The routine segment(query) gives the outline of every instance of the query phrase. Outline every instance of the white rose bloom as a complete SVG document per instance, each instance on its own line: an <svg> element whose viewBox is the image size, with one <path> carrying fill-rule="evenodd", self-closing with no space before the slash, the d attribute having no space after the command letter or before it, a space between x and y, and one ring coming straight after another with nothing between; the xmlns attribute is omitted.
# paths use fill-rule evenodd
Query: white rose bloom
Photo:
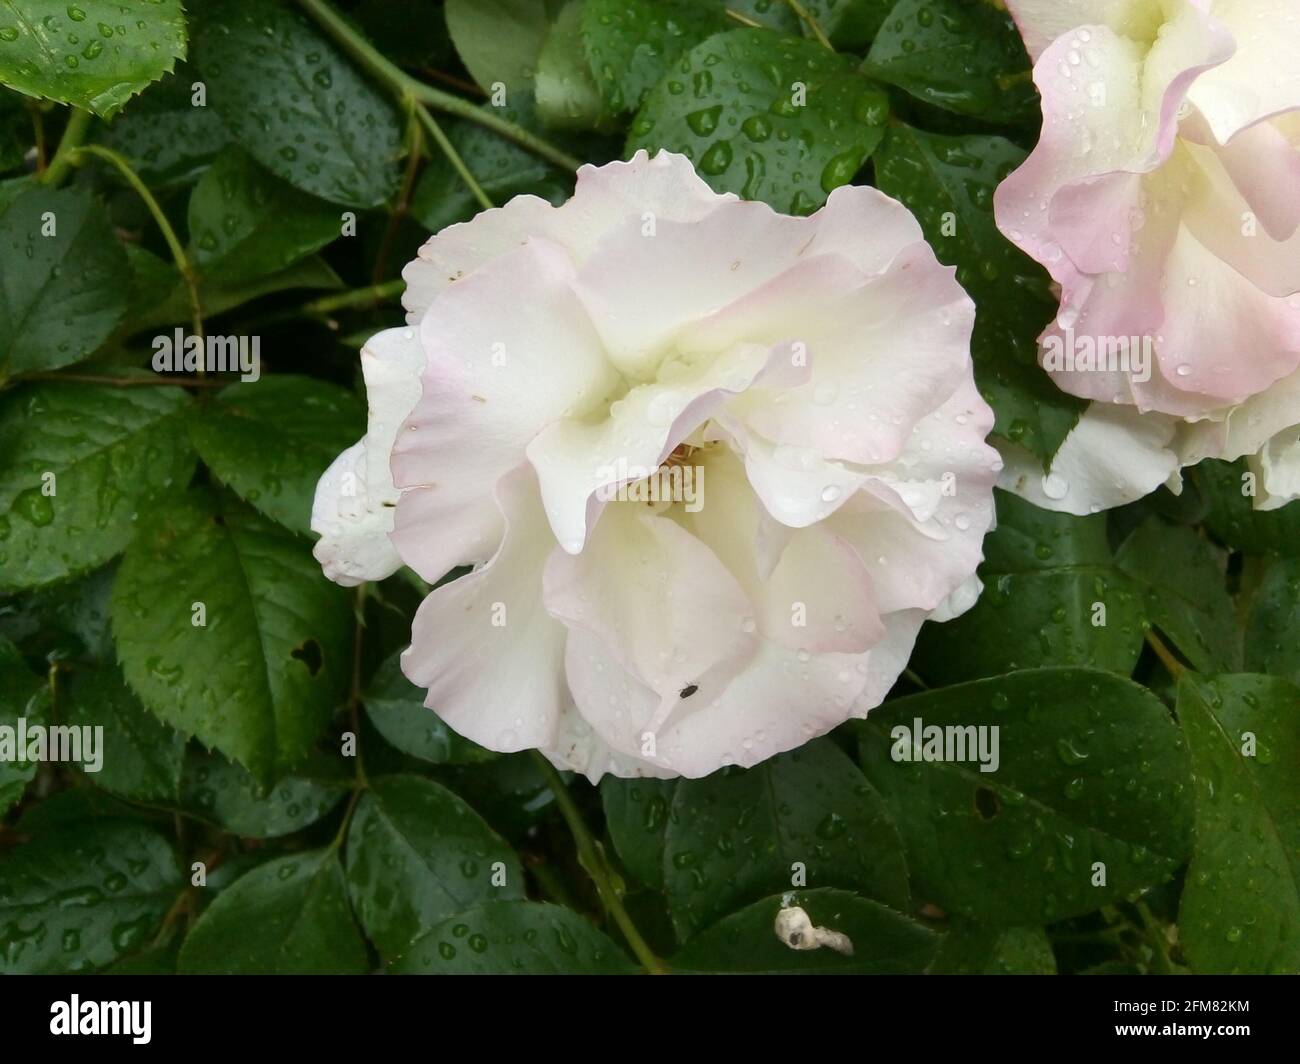
<svg viewBox="0 0 1300 1064"><path fill-rule="evenodd" d="M838 188L818 214L799 219L710 191L683 156L639 154L630 161L580 169L575 197L559 208L527 195L432 237L405 272L409 326L380 333L362 354L371 412L367 434L321 478L313 515L318 559L339 583L381 579L405 563L431 583L468 564L474 571L436 588L418 610L403 671L429 692L426 704L461 734L496 751L540 748L555 765L588 775L702 776L726 764L748 765L797 746L878 705L902 671L922 622L953 616L972 605L999 459L985 441L993 416L974 387L968 344L975 309L904 207L870 187Z"/></svg>

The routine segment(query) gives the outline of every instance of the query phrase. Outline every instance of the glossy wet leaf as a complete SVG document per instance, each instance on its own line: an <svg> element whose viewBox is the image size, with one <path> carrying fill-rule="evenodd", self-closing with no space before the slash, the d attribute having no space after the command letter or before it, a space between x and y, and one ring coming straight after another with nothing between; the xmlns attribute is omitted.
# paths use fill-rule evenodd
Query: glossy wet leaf
<svg viewBox="0 0 1300 1064"><path fill-rule="evenodd" d="M518 194L536 195L557 205L567 199L573 190L573 177L531 152L519 147L475 123L444 123L450 139L493 203L503 204ZM417 182L411 204L411 213L429 232L435 233L452 224L468 220L480 210L480 205L459 175L443 155L428 162ZM515 93L508 107L493 110L504 118L537 132L541 130L532 98L529 94Z"/></svg>
<svg viewBox="0 0 1300 1064"><path fill-rule="evenodd" d="M659 890L664 888L664 853L669 811L677 784L677 780L637 779L620 779L608 776L601 781L600 790L607 829L619 858L630 873L645 886Z"/></svg>
<svg viewBox="0 0 1300 1064"><path fill-rule="evenodd" d="M30 669L16 648L6 639L0 638L0 728L11 729L15 748L0 758L0 817L21 799L28 784L36 776L37 762L27 760L24 752L17 749L17 737L20 719L25 719L28 726L45 724L49 701L49 690L45 679Z"/></svg>
<svg viewBox="0 0 1300 1064"><path fill-rule="evenodd" d="M984 135L944 136L899 124L892 127L875 160L877 185L912 209L941 262L957 267L957 279L976 302L977 315L972 347L977 384L996 414L995 432L1037 456L1045 466L1076 422L1086 403L1060 391L1037 363L1037 337L1055 313L1056 301L1049 292L1046 272L1007 241L994 223L992 203L995 187L1024 160L1025 152L1004 138Z"/></svg>
<svg viewBox="0 0 1300 1064"><path fill-rule="evenodd" d="M870 49L864 69L877 78L895 85L929 104L991 122L1032 122L1039 117L1038 95L1031 78L1030 61L1011 15L989 3L962 0L900 0L883 24Z"/></svg>
<svg viewBox="0 0 1300 1064"><path fill-rule="evenodd" d="M16 197L0 215L0 379L20 373L64 367L88 357L106 340L126 308L126 294L121 281L127 270L126 257L102 207L84 187L58 190L35 185Z"/></svg>
<svg viewBox="0 0 1300 1064"><path fill-rule="evenodd" d="M363 696L367 715L376 729L390 744L403 753L434 764L475 764L494 759L497 755L462 737L446 725L434 711L423 704L427 693L410 682L400 671L400 652L386 659L375 672Z"/></svg>
<svg viewBox="0 0 1300 1064"><path fill-rule="evenodd" d="M172 69L175 60L186 55L187 27L181 0L158 0L126 6L119 0L3 0L0 4L0 82L30 96L71 104L104 116L113 114L131 97Z"/></svg>
<svg viewBox="0 0 1300 1064"><path fill-rule="evenodd" d="M1178 713L1192 756L1196 782L1196 821L1193 851L1180 911L1180 940L1194 971L1205 973L1300 974L1300 789L1295 768L1300 762L1300 687L1282 678L1245 674L1205 678L1185 674L1178 691Z"/></svg>
<svg viewBox="0 0 1300 1064"><path fill-rule="evenodd" d="M673 970L756 974L771 973L797 973L920 974L932 960L941 937L925 925L877 901L835 888L792 891L760 900L731 915L697 936L670 960ZM805 909L813 925L847 935L854 949L850 957L824 946L815 950L795 950L783 943L775 932L775 919L786 901Z"/></svg>
<svg viewBox="0 0 1300 1064"><path fill-rule="evenodd" d="M180 792L180 803L183 808L241 838L272 839L301 830L320 820L338 806L348 795L352 778L343 774L343 765L320 758L311 758L293 774L278 779L272 787L263 788L255 778L237 764L219 755L192 747L186 754Z"/></svg>
<svg viewBox="0 0 1300 1064"><path fill-rule="evenodd" d="M73 658L86 663L99 663L115 660L115 654L109 623L109 600L115 569L107 566L83 578L62 582L26 593L0 607L0 635L16 643L29 658L53 661Z"/></svg>
<svg viewBox="0 0 1300 1064"><path fill-rule="evenodd" d="M547 36L538 58L534 89L538 114L546 126L563 129L586 130L610 127L609 108L604 100L584 51L579 22L588 0L570 0L561 10Z"/></svg>
<svg viewBox="0 0 1300 1064"><path fill-rule="evenodd" d="M250 871L217 896L192 929L182 947L178 966L183 974L362 974L368 966L364 944L349 909L343 872L335 850L327 849L283 856Z"/></svg>
<svg viewBox="0 0 1300 1064"><path fill-rule="evenodd" d="M974 607L952 622L927 624L922 630L912 665L930 684L958 682L1044 665L1089 665L1129 676L1142 650L1145 628L1142 596L1126 574L1117 569L1107 538L1107 518L1101 514L1080 518L1043 510L1000 490L995 494L998 514L997 527L984 541L985 560L979 571L985 589Z"/></svg>
<svg viewBox="0 0 1300 1064"><path fill-rule="evenodd" d="M395 974L629 974L638 970L615 944L576 912L554 904L524 901L488 901L447 919L417 939L388 969Z"/></svg>
<svg viewBox="0 0 1300 1064"><path fill-rule="evenodd" d="M1294 558L1300 557L1300 507L1289 505L1265 511L1255 509L1254 504L1259 487L1257 476L1249 470L1245 461L1230 463L1207 459L1189 472L1210 504L1205 524L1217 538L1230 548L1254 555L1277 554Z"/></svg>
<svg viewBox="0 0 1300 1064"><path fill-rule="evenodd" d="M510 848L467 804L440 784L414 776L393 776L372 780L353 817L347 841L347 879L356 914L383 958L394 959L417 937L451 916L484 901L522 899L525 895L522 869Z"/></svg>
<svg viewBox="0 0 1300 1064"><path fill-rule="evenodd" d="M883 800L848 758L829 740L823 739L767 760L749 770L725 769L702 779L679 781L670 809L664 848L664 885L675 927L682 941L751 901L795 886L849 888L904 910L908 901L907 870L896 830Z"/></svg>
<svg viewBox="0 0 1300 1064"><path fill-rule="evenodd" d="M351 664L351 602L347 592L323 579L305 540L278 528L243 505L205 490L195 490L151 514L145 528L124 557L113 593L112 615L124 675L148 708L171 726L232 758L264 780L298 765L343 697Z"/></svg>
<svg viewBox="0 0 1300 1064"><path fill-rule="evenodd" d="M115 666L105 665L91 668L74 666L58 679L58 702L62 723L75 727L102 729L97 771L83 758L82 770L91 783L119 796L145 802L168 802L177 799L185 747L184 738L144 709Z"/></svg>
<svg viewBox="0 0 1300 1064"><path fill-rule="evenodd" d="M1121 546L1116 555L1118 564L1145 596L1144 611L1149 622L1165 633L1196 668L1208 671L1239 669L1242 659L1241 636L1236 620L1234 607L1226 586L1226 554L1193 529L1152 518L1143 523Z"/></svg>
<svg viewBox="0 0 1300 1064"><path fill-rule="evenodd" d="M319 477L339 453L365 434L365 407L354 394L331 383L301 376L269 375L259 380L235 383L222 390L191 420L190 431L195 448L214 474L241 497L269 517L295 532L309 533L312 500Z"/></svg>
<svg viewBox="0 0 1300 1064"><path fill-rule="evenodd" d="M188 223L196 267L207 275L232 283L273 274L327 245L341 234L340 213L336 207L300 192L263 169L241 150L228 148L197 182L189 200Z"/></svg>
<svg viewBox="0 0 1300 1064"><path fill-rule="evenodd" d="M403 151L397 118L389 100L296 9L267 0L222 0L207 10L195 44L196 62L208 88L208 103L218 111L236 141L263 166L298 189L333 203L355 207L374 207L392 195L398 185L397 161Z"/></svg>
<svg viewBox="0 0 1300 1064"><path fill-rule="evenodd" d="M1269 565L1259 585L1252 594L1245 636L1245 665L1249 670L1285 677L1300 684L1300 559L1281 559Z"/></svg>
<svg viewBox="0 0 1300 1064"><path fill-rule="evenodd" d="M686 154L713 189L763 201L784 213L807 214L819 207L833 188L850 183L882 139L888 114L887 99L882 89L855 71L847 60L810 41L784 37L761 29L741 29L718 34L696 46L673 66L646 98L632 126L627 145L628 153L643 148L653 153L661 148Z"/></svg>
<svg viewBox="0 0 1300 1064"><path fill-rule="evenodd" d="M615 113L637 109L645 97L683 53L711 35L734 26L726 16L720 0L586 0L580 6L582 44L600 94L609 109Z"/></svg>
<svg viewBox="0 0 1300 1064"><path fill-rule="evenodd" d="M514 93L528 91L549 26L549 7L559 6L544 0L447 0L445 7L447 28L463 64L480 87L489 94L498 83L506 87L507 99Z"/></svg>
<svg viewBox="0 0 1300 1064"><path fill-rule="evenodd" d="M930 974L953 975L1056 975L1057 968L1050 941L1042 928L1030 927L993 928L958 922L945 933L937 955L928 970Z"/></svg>
<svg viewBox="0 0 1300 1064"><path fill-rule="evenodd" d="M812 16L837 48L844 51L859 51L865 48L876 35L894 6L896 0L804 0L803 7ZM780 6L774 1L772 6Z"/></svg>
<svg viewBox="0 0 1300 1064"><path fill-rule="evenodd" d="M230 144L230 135L215 108L195 105L196 87L202 84L197 70L190 64L178 63L174 72L165 76L145 94L130 102L110 124L97 133L96 139L125 157L141 177L152 186L178 184L194 178Z"/></svg>
<svg viewBox="0 0 1300 1064"><path fill-rule="evenodd" d="M184 430L191 403L184 391L169 387L125 387L74 382L50 382L17 387L0 396L0 452L6 456L0 467L0 591L42 585L97 567L121 552L136 534L138 518L165 496L183 490L196 462Z"/></svg>
<svg viewBox="0 0 1300 1064"><path fill-rule="evenodd" d="M70 824L43 833L8 852L0 864L0 973L15 974L78 972L100 968L149 941L182 888L181 874L170 842L153 829L135 822L109 820Z"/></svg>
<svg viewBox="0 0 1300 1064"><path fill-rule="evenodd" d="M1166 881L1190 852L1191 780L1186 745L1163 704L1146 689L1105 671L1077 668L1027 670L894 700L873 711L860 728L865 772L886 799L903 839L918 896L959 917L997 925L1038 925L1093 911L1137 889ZM980 771L983 765L994 765L992 735L997 734L996 771Z"/></svg>

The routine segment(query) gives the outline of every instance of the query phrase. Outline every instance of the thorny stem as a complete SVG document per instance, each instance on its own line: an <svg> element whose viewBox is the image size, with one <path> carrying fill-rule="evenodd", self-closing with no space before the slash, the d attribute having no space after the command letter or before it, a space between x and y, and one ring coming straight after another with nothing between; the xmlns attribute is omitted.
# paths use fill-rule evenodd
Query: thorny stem
<svg viewBox="0 0 1300 1064"><path fill-rule="evenodd" d="M650 948L626 911L611 880L608 868L574 801L558 772L544 756L534 750L533 756L547 782L574 839L581 863L593 880L606 912L616 922L637 958L650 974L666 974L666 967Z"/></svg>
<svg viewBox="0 0 1300 1064"><path fill-rule="evenodd" d="M40 176L40 180L45 184L57 186L69 175L75 163L75 156L80 149L92 120L90 112L77 108L71 108L65 129L54 157Z"/></svg>
<svg viewBox="0 0 1300 1064"><path fill-rule="evenodd" d="M367 41L324 0L297 0L317 23L370 73L379 80L402 102L409 97L436 110L479 124L566 170L575 171L582 165L581 161L525 129L474 103L421 82L407 74L384 56Z"/></svg>
<svg viewBox="0 0 1300 1064"><path fill-rule="evenodd" d="M128 162L119 154L100 145L89 145L74 149L72 158L75 165L80 165L83 157L88 155L101 158L113 165L123 176L144 202L160 229L168 246L188 292L191 310L193 334L202 340L204 336L203 317L196 276L186 252L170 222L151 192ZM59 150L61 155L63 149L62 143Z"/></svg>

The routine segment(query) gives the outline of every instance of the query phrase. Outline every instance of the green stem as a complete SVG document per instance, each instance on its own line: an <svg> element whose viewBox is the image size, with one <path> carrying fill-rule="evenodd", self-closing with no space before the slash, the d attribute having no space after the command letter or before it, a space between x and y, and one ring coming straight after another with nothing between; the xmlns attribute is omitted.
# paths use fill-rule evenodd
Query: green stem
<svg viewBox="0 0 1300 1064"><path fill-rule="evenodd" d="M220 388L225 387L228 382L216 380L200 380L196 378L170 377L116 377L105 375L40 371L21 374L15 377L16 381L36 382L40 381L53 382L72 382L98 384L115 387L191 387Z"/></svg>
<svg viewBox="0 0 1300 1064"><path fill-rule="evenodd" d="M481 125L566 170L575 171L582 165L581 161L557 148L542 138L473 103L412 78L378 51L324 0L297 0L300 4L325 31L402 102L408 97L435 109Z"/></svg>
<svg viewBox="0 0 1300 1064"><path fill-rule="evenodd" d="M73 160L78 166L85 155L100 157L114 166L142 199L161 231L188 292L191 310L193 334L202 340L204 336L203 317L196 276L186 252L170 222L151 192L131 166L120 154L100 145L89 145L75 149ZM62 143L59 150L62 155L63 148Z"/></svg>
<svg viewBox="0 0 1300 1064"><path fill-rule="evenodd" d="M1179 680L1186 669L1177 659L1171 650L1166 646L1153 629L1148 629L1145 634L1145 640L1152 649L1164 667L1175 681Z"/></svg>
<svg viewBox="0 0 1300 1064"><path fill-rule="evenodd" d="M1154 916L1145 902L1138 900L1133 904L1141 919L1146 939L1152 950L1156 969L1159 974L1174 974L1175 969L1168 955L1168 945L1163 926Z"/></svg>
<svg viewBox="0 0 1300 1064"><path fill-rule="evenodd" d="M405 287L405 281L400 278L379 284L368 286L325 297L309 302L302 307L302 313L311 316L322 316L341 310L370 307L390 300L401 295Z"/></svg>
<svg viewBox="0 0 1300 1064"><path fill-rule="evenodd" d="M454 146L425 106L416 104L416 116L442 151L467 187L484 209L490 209L495 206L479 184Z"/></svg>
<svg viewBox="0 0 1300 1064"><path fill-rule="evenodd" d="M607 867L573 799L558 772L544 756L535 751L533 755L554 796L576 844L580 862L592 878L606 912L618 925L629 945L645 969L652 974L665 974L667 970L663 963L650 948L626 911L613 884Z"/></svg>
<svg viewBox="0 0 1300 1064"><path fill-rule="evenodd" d="M800 0L787 0L787 4L795 14L808 28L816 40L827 49L834 51L833 46L815 17L808 11Z"/></svg>
<svg viewBox="0 0 1300 1064"><path fill-rule="evenodd" d="M40 178L43 183L56 186L62 183L70 173L75 164L75 157L81 146L89 129L92 119L90 112L77 108L72 108L62 137L55 155Z"/></svg>
<svg viewBox="0 0 1300 1064"><path fill-rule="evenodd" d="M751 28L769 28L762 23L743 14L731 8L727 8L723 10L725 15L741 25Z"/></svg>

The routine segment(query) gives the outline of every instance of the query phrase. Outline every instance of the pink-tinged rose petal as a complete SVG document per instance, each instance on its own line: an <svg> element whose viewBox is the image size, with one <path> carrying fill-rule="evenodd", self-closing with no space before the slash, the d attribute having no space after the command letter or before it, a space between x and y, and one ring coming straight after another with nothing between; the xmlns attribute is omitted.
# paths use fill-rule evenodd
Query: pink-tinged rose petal
<svg viewBox="0 0 1300 1064"><path fill-rule="evenodd" d="M552 556L543 577L547 610L570 629L583 629L602 639L621 666L664 701L677 702L681 691L699 683L705 675L733 675L755 651L756 638L742 625L751 608L744 591L713 552L702 542L667 517L658 516L643 502L621 502L606 507L584 551L576 557L562 552Z"/></svg>
<svg viewBox="0 0 1300 1064"><path fill-rule="evenodd" d="M711 192L682 156L639 154L627 162L580 170L576 195L559 209L526 198L433 237L409 271L410 362L364 360L372 401L371 432L322 478L321 512L336 514L345 473L380 478L396 509L358 510L354 527L320 548L331 577L363 578L401 560L432 582L462 564L474 570L436 588L419 609L402 667L452 728L494 750L538 749L554 764L588 776L696 776L791 749L878 705L903 669L921 623L964 611L978 594L979 544L991 521L995 454L984 444L993 416L975 390L969 351L973 308L904 207L870 188L838 189L816 216L794 219Z"/></svg>
<svg viewBox="0 0 1300 1064"><path fill-rule="evenodd" d="M561 675L566 628L545 611L540 576L555 545L548 533L533 472L526 464L497 481L497 498L505 530L498 552L482 567L431 592L418 609L413 625L411 646L401 655L402 670L412 682L429 690L425 704L462 735L499 752L549 746L556 737L559 717L570 699Z"/></svg>
<svg viewBox="0 0 1300 1064"><path fill-rule="evenodd" d="M362 347L361 362L370 405L366 437L336 459L320 480L314 501L311 527L321 538L313 550L329 578L346 586L387 577L400 567L401 561L389 538L394 526L394 509L399 495L389 471L389 458L399 426L419 397L419 377L424 364L424 352L412 329L389 329L374 336Z"/></svg>
<svg viewBox="0 0 1300 1064"><path fill-rule="evenodd" d="M427 356L420 400L399 432L392 458L394 482L408 492L399 503L393 542L408 565L432 583L456 566L485 558L481 548L495 549L490 535L498 525L491 493L498 478L524 460L527 446L546 426L568 415L582 415L607 398L617 380L570 285L575 269L564 249L537 239L500 257L445 293L420 323L420 334Z"/></svg>

